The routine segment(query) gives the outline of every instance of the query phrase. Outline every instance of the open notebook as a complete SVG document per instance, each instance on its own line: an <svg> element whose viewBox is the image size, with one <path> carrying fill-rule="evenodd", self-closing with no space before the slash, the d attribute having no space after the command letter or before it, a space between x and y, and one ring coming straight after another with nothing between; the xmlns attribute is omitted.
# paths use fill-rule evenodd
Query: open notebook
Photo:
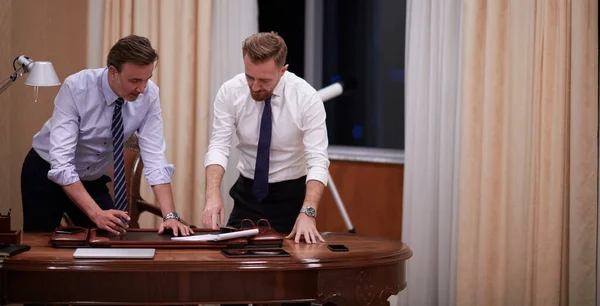
<svg viewBox="0 0 600 306"><path fill-rule="evenodd" d="M155 253L155 249L151 248L77 248L72 256L75 258L95 258L118 259L150 259L154 258Z"/></svg>
<svg viewBox="0 0 600 306"><path fill-rule="evenodd" d="M226 233L214 234L203 234L197 235L176 237L172 237L171 240L192 241L219 241L237 238L245 237L249 237L255 235L259 233L259 229L250 229L248 230L244 230Z"/></svg>

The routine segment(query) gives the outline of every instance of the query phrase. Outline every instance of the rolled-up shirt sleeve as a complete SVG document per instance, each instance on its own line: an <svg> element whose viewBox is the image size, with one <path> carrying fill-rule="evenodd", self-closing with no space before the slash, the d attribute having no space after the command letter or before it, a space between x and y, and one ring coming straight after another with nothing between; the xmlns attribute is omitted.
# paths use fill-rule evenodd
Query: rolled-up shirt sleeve
<svg viewBox="0 0 600 306"><path fill-rule="evenodd" d="M233 105L233 99L227 93L226 86L221 86L216 96L214 104L214 112L212 133L206 155L205 156L205 167L214 164L220 165L226 170L228 161L232 139L232 135L235 130L235 113Z"/></svg>
<svg viewBox="0 0 600 306"><path fill-rule="evenodd" d="M60 185L64 186L72 184L80 180L80 178L75 167L74 160L79 130L79 116L75 105L73 91L73 85L71 79L67 78L61 87L54 101L55 105L51 119L50 145L49 152L51 168L47 175L48 179Z"/></svg>
<svg viewBox="0 0 600 306"><path fill-rule="evenodd" d="M159 99L157 93L157 98L151 101L151 105L145 118L142 122L138 130L138 143L140 150L141 157L144 163L144 175L150 186L170 183L175 168L173 164L168 163L165 153L166 149L166 143L164 138L164 134L162 118L162 112Z"/></svg>
<svg viewBox="0 0 600 306"><path fill-rule="evenodd" d="M305 156L307 164L307 181L312 180L316 180L321 182L326 186L328 182L328 168L330 163L328 157L328 140L326 124L326 112L322 101L315 93L311 98L302 113L302 122L303 142L305 149Z"/></svg>

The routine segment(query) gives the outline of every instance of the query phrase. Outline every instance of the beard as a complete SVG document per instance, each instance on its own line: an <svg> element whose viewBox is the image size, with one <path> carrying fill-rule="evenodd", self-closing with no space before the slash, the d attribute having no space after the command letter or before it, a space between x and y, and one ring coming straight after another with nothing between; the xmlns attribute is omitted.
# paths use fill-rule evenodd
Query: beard
<svg viewBox="0 0 600 306"><path fill-rule="evenodd" d="M267 99L272 93L272 91L261 90L259 91L252 91L252 89L250 89L251 95L254 101L263 101Z"/></svg>

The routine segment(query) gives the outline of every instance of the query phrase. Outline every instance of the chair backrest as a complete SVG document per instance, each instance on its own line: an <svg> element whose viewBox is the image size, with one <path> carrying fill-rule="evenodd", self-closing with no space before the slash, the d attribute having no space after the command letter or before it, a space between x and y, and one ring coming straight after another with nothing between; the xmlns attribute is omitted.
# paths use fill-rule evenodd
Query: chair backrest
<svg viewBox="0 0 600 306"><path fill-rule="evenodd" d="M129 228L139 228L139 218L141 214L145 212L162 219L162 213L160 207L153 203L144 200L141 194L141 187L143 168L143 162L140 153L137 134L134 133L125 143L124 157L125 161L126 181L128 195L128 199L127 203L129 215L131 219L129 222Z"/></svg>
<svg viewBox="0 0 600 306"><path fill-rule="evenodd" d="M132 228L139 228L139 215L141 213L136 204L140 200L142 199L140 190L142 171L143 173L143 162L140 155L137 135L135 132L125 143L124 158L127 193L127 210L131 218L129 225Z"/></svg>

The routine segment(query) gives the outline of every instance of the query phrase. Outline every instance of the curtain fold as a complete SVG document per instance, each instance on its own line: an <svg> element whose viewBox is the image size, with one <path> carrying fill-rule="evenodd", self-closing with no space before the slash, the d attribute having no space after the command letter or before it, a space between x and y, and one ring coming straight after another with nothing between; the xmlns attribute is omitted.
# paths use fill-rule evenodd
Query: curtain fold
<svg viewBox="0 0 600 306"><path fill-rule="evenodd" d="M172 184L176 209L187 222L201 227L201 216L204 205L204 174L203 159L208 145L209 129L210 61L212 2L187 0L170 1L158 0L105 0L103 55L104 59L110 48L119 38L131 34L136 34L148 37L159 54L159 60L152 79L159 86L168 160L175 165L175 172L172 179ZM143 213L140 224L143 227L156 227L162 221ZM155 201L150 188L144 180L142 187L142 194L148 201Z"/></svg>
<svg viewBox="0 0 600 306"><path fill-rule="evenodd" d="M243 58L241 49L243 40L258 31L258 5L256 0L213 0L213 7L211 55L211 65L210 111L209 116L212 122L212 115L214 99L218 90L223 83L238 74L244 72ZM221 185L221 193L226 213L226 220L231 212L233 205L233 201L229 195L229 190L239 176L239 172L236 167L239 159L239 153L236 147L238 143L237 137L234 133L227 167ZM212 123L209 127L212 131Z"/></svg>
<svg viewBox="0 0 600 306"><path fill-rule="evenodd" d="M409 0L407 4L406 77L405 94L406 120L406 136L402 238L413 251L414 255L408 262L407 269L408 286L399 296L400 305L454 305L455 295L455 261L459 149L461 60L461 0L454 0L441 2L430 0Z"/></svg>
<svg viewBox="0 0 600 306"><path fill-rule="evenodd" d="M566 1L553 0L545 1L495 0L493 1L464 1L464 48L461 147L457 265L457 305L595 305L596 271L598 129L597 58L597 4L596 0Z"/></svg>
<svg viewBox="0 0 600 306"><path fill-rule="evenodd" d="M569 161L570 166L569 179L569 226L568 237L569 241L568 274L568 299L569 305L596 305L598 301L596 289L597 285L597 239L598 225L597 221L598 211L597 201L598 193L598 43L598 1L572 1L570 21L571 25L570 54L570 88L567 96L571 102L569 134Z"/></svg>

